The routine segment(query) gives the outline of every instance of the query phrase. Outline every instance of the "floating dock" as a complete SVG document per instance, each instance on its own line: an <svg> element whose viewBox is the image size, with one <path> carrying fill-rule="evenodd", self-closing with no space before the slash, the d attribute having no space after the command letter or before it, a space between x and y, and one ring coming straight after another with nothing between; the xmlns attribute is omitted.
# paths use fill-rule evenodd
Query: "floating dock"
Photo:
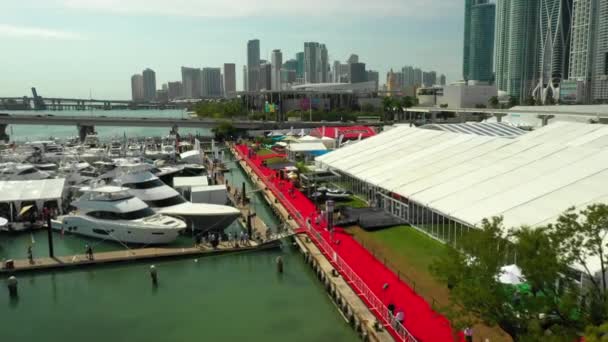
<svg viewBox="0 0 608 342"><path fill-rule="evenodd" d="M92 261L86 254L76 255L39 258L35 258L32 263L27 259L13 260L13 268L6 268L4 264L0 270L0 275L4 275L8 276L20 273L42 271L50 271L63 270L132 262L137 262L184 258L202 257L214 255L229 254L248 252L279 248L281 244L280 238L263 243L259 243L255 241L250 241L243 246L239 246L235 247L233 242L221 242L215 249L209 245L201 245L197 247L190 247L144 248L95 253Z"/></svg>

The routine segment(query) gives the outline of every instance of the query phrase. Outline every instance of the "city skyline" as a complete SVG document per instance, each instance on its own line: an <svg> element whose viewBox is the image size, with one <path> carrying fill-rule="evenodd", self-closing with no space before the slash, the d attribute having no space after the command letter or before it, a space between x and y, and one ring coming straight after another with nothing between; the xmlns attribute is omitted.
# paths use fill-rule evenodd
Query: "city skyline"
<svg viewBox="0 0 608 342"><path fill-rule="evenodd" d="M405 1L389 12L381 8L390 2L381 1L364 9L349 8L345 11L351 14L349 18L336 20L329 15L340 8L331 3L322 13L301 16L274 3L261 6L268 14L283 13L282 17L269 21L264 14L257 13L208 17L204 21L195 13L191 15L177 14L169 10L162 18L158 13L159 1L145 2L150 6L139 13L129 10L115 11L99 8L101 2L81 1L93 5L73 5L75 1L49 1L43 5L32 1L9 4L0 15L0 36L11 48L11 53L0 55L0 87L7 96L20 96L28 93L31 86L36 86L44 96L65 96L88 97L91 92L94 97L125 99L131 96L130 76L147 68L155 70L157 87L166 83L181 80L180 66L197 68L222 67L224 63L234 63L236 67L236 85L238 90L243 89L243 76L242 66L247 64L244 46L249 39L260 39L260 58L271 61L271 50L281 49L284 61L296 58L296 52L302 52L304 42L311 41L327 45L329 64L336 60L345 61L353 53L360 55L369 69L378 71L382 75L392 68L397 70L404 65L419 65L422 69L438 70L447 75L449 80L457 80L461 69L462 13L461 1ZM127 0L120 3L126 7L135 2ZM229 6L206 4L213 8ZM196 4L194 12L202 6ZM67 2L74 6L63 6Z"/></svg>

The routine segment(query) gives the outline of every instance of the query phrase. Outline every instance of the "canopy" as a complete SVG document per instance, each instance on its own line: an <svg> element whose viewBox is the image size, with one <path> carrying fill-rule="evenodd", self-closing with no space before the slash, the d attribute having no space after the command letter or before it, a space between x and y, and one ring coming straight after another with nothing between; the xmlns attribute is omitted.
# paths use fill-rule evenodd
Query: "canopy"
<svg viewBox="0 0 608 342"><path fill-rule="evenodd" d="M318 137L324 137L336 138L342 135L347 140L351 140L358 139L360 135L363 139L371 137L377 134L372 127L366 126L351 126L349 127L322 127L313 129L310 133L311 136Z"/></svg>
<svg viewBox="0 0 608 342"><path fill-rule="evenodd" d="M5 203L12 202L48 200L60 199L62 196L64 187L65 179L61 178L57 179L32 180L18 181L0 181L0 201Z"/></svg>
<svg viewBox="0 0 608 342"><path fill-rule="evenodd" d="M321 140L319 138L308 135L306 136L304 136L299 139L299 142L313 142Z"/></svg>
<svg viewBox="0 0 608 342"><path fill-rule="evenodd" d="M319 151L323 151L327 150L326 146L323 143L319 142L305 142L307 143L301 142L303 143L293 144L288 146L287 148L292 152L304 152Z"/></svg>
<svg viewBox="0 0 608 342"><path fill-rule="evenodd" d="M514 285L519 285L524 283L525 279L522 274L521 269L517 265L513 264L514 265L509 265L501 267L501 272L498 278L498 281L503 284Z"/></svg>

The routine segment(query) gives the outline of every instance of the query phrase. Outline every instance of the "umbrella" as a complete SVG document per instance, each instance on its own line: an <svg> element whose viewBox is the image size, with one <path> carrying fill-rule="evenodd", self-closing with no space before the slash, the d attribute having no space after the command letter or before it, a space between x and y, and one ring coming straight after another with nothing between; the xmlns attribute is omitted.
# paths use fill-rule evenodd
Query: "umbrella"
<svg viewBox="0 0 608 342"><path fill-rule="evenodd" d="M515 285L519 285L525 282L525 279L522 274L521 270L518 266L513 264L514 265L509 265L501 267L500 273L498 277L498 281L503 284Z"/></svg>
<svg viewBox="0 0 608 342"><path fill-rule="evenodd" d="M19 211L19 216L23 216L26 213L32 208L33 208L33 205L28 205L26 206L21 208L20 213Z"/></svg>
<svg viewBox="0 0 608 342"><path fill-rule="evenodd" d="M3 227L7 225L8 224L8 220L6 218L0 217L0 227Z"/></svg>

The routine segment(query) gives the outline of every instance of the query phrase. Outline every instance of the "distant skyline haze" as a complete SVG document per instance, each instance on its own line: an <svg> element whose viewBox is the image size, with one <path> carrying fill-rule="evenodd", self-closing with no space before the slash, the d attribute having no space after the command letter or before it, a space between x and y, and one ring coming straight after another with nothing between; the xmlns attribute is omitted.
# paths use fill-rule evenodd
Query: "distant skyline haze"
<svg viewBox="0 0 608 342"><path fill-rule="evenodd" d="M237 90L243 90L242 66L247 64L247 40L260 39L260 58L271 61L272 50L279 49L283 52L283 60L296 59L296 53L304 50L304 42L315 41L327 45L330 64L336 59L344 63L351 54L358 54L369 70L379 70L381 85L387 71L410 65L446 74L449 82L462 79L463 0L379 0L372 2L357 0L337 0L329 2L314 0L305 2L272 0L260 2L238 0L227 2L184 0L165 1L153 0L23 0L4 4L0 16L0 40L5 48L0 56L0 92L2 96L30 95L30 87L36 86L42 96L73 97L88 98L90 93L96 98L127 99L131 98L130 77L147 68L155 70L157 88L168 82L181 80L181 66L200 68L221 68L224 63L236 63Z"/></svg>

